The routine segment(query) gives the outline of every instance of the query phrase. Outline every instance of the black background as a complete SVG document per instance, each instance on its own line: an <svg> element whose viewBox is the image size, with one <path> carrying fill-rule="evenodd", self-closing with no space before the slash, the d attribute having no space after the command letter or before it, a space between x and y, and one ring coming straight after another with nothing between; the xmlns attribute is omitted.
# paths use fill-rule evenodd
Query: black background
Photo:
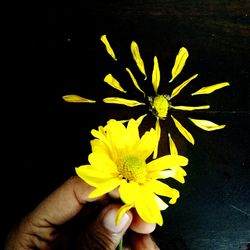
<svg viewBox="0 0 250 250"><path fill-rule="evenodd" d="M107 73L116 72L122 80L124 67L133 64L129 48L131 41L135 40L139 45L149 76L152 65L153 56L157 55L161 71L161 91L167 91L195 73L199 73L199 77L187 86L176 99L177 104L211 104L210 112L194 112L193 117L211 120L220 124L227 124L225 129L212 132L205 132L187 122L187 113L180 112L175 114L192 133L196 141L195 147L186 142L171 125L167 123L163 135L170 129L182 153L188 157L190 162L186 169L188 174L184 185L173 182L171 184L180 190L181 196L176 204L163 212L164 225L156 229L154 235L161 249L219 250L249 249L250 239L250 181L249 140L250 112L249 108L250 54L250 1L233 0L185 1L156 0L140 1L94 1L55 3L28 3L10 7L5 22L8 32L3 40L7 40L7 46L2 48L7 54L4 70L7 75L2 86L3 111L2 116L3 130L2 203L1 223L3 240L8 229L60 184L74 173L74 167L86 163L90 148L90 130L106 123L108 118L125 119L143 114L143 108L129 108L101 103L101 98L117 95L126 97L102 82ZM187 48L190 55L182 73L171 86L163 86L164 82L168 83L175 56L182 45ZM191 99L189 94L203 86L226 81L230 82L230 86L201 98ZM97 104L66 104L61 97L66 94L78 94L91 99L98 99ZM103 34L107 35L119 59L118 63L114 63L105 51L100 39ZM138 99L142 97L130 84L124 83L132 97ZM147 129L153 125L154 118L150 115L142 128ZM144 88L148 93L153 90L148 80ZM161 146L160 154L164 154L165 147Z"/></svg>

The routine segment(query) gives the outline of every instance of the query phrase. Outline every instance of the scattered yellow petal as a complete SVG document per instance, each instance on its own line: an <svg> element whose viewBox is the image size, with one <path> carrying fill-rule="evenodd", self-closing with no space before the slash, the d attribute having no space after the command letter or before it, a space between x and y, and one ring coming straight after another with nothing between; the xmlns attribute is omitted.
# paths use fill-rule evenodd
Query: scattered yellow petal
<svg viewBox="0 0 250 250"><path fill-rule="evenodd" d="M146 96L145 92L140 88L137 81L133 75L129 68L126 68L126 70L129 74L135 86L138 90L144 94L144 98Z"/></svg>
<svg viewBox="0 0 250 250"><path fill-rule="evenodd" d="M171 137L170 132L168 135L169 138L170 152L171 155L178 155L178 151L176 146L174 142Z"/></svg>
<svg viewBox="0 0 250 250"><path fill-rule="evenodd" d="M160 71L157 57L155 55L154 57L154 65L152 75L152 82L155 93L156 95L157 93L160 81Z"/></svg>
<svg viewBox="0 0 250 250"><path fill-rule="evenodd" d="M194 139L190 132L185 128L182 126L180 122L171 115L172 118L176 126L179 131L190 143L194 145Z"/></svg>
<svg viewBox="0 0 250 250"><path fill-rule="evenodd" d="M177 96L182 89L191 81L199 75L197 74L194 75L187 80L185 81L174 89L172 92L170 99L171 99L175 96Z"/></svg>
<svg viewBox="0 0 250 250"><path fill-rule="evenodd" d="M171 108L173 108L179 110L191 111L196 110L209 109L210 107L209 105L197 106L196 107L190 106L172 106L171 104Z"/></svg>
<svg viewBox="0 0 250 250"><path fill-rule="evenodd" d="M207 120L203 120L190 118L188 119L193 122L195 125L204 130L209 131L213 131L215 130L222 129L227 125L219 125Z"/></svg>
<svg viewBox="0 0 250 250"><path fill-rule="evenodd" d="M107 39L106 35L102 35L101 37L101 41L105 44L106 48L107 51L110 56L115 60L117 60L117 59L113 50L110 45L109 41Z"/></svg>
<svg viewBox="0 0 250 250"><path fill-rule="evenodd" d="M205 94L209 94L219 89L230 85L228 82L223 82L221 83L215 84L210 86L204 87L203 87L199 90L191 94L193 95L191 96L196 95Z"/></svg>
<svg viewBox="0 0 250 250"><path fill-rule="evenodd" d="M145 114L143 115L138 118L137 118L136 122L138 126L139 127L142 121L147 115L148 114Z"/></svg>
<svg viewBox="0 0 250 250"><path fill-rule="evenodd" d="M174 67L172 69L172 77L170 81L168 82L172 82L175 78L182 70L184 66L189 54L188 53L187 49L183 47L179 50L179 51L176 57Z"/></svg>
<svg viewBox="0 0 250 250"><path fill-rule="evenodd" d="M73 95L65 95L62 97L66 102L77 103L93 103L97 102L95 100L91 100L77 95L71 94Z"/></svg>
<svg viewBox="0 0 250 250"><path fill-rule="evenodd" d="M126 91L122 88L120 84L112 75L113 74L109 74L105 76L104 81L105 82L114 88L122 92L126 93L128 91Z"/></svg>
<svg viewBox="0 0 250 250"><path fill-rule="evenodd" d="M117 97L108 97L103 99L103 101L106 103L115 104L119 104L131 107L133 107L141 105L145 105L145 103L142 103L135 100L131 100L123 98Z"/></svg>
<svg viewBox="0 0 250 250"><path fill-rule="evenodd" d="M160 124L158 116L156 120L155 129L157 134L157 138L158 142L154 150L153 155L153 159L156 159L158 154L158 145L161 135L161 129Z"/></svg>
<svg viewBox="0 0 250 250"><path fill-rule="evenodd" d="M139 69L145 77L145 81L147 77L145 72L144 63L140 55L139 48L136 42L134 41L132 41L131 46L131 52L136 63Z"/></svg>

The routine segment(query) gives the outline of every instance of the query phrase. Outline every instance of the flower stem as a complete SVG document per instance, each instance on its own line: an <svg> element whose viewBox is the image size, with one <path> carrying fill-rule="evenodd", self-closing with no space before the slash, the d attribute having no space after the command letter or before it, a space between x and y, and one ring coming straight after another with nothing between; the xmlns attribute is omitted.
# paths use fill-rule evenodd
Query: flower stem
<svg viewBox="0 0 250 250"><path fill-rule="evenodd" d="M123 238L122 238L119 243L118 248L118 250L122 250L123 248Z"/></svg>

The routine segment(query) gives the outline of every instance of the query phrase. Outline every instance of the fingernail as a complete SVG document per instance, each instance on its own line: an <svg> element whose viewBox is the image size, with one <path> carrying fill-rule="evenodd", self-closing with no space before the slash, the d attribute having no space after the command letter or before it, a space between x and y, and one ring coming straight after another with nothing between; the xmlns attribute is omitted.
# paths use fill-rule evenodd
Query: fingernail
<svg viewBox="0 0 250 250"><path fill-rule="evenodd" d="M120 233L127 224L129 222L130 218L128 214L126 213L124 214L120 220L119 224L116 224L117 209L110 209L105 215L103 222L104 227L113 233Z"/></svg>

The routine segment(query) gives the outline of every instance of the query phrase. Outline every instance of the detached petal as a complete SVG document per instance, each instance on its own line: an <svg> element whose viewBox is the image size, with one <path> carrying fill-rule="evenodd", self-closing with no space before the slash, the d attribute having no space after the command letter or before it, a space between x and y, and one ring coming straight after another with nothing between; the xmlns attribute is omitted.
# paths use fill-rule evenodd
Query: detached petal
<svg viewBox="0 0 250 250"><path fill-rule="evenodd" d="M222 129L227 125L219 125L208 120L204 120L189 118L190 122L191 120L195 125L204 130L208 131L212 131L220 129Z"/></svg>
<svg viewBox="0 0 250 250"><path fill-rule="evenodd" d="M135 100L131 100L123 98L115 97L108 97L103 99L103 100L105 103L114 104L119 104L131 107L133 107L141 105L145 105L145 103L142 103Z"/></svg>
<svg viewBox="0 0 250 250"><path fill-rule="evenodd" d="M144 74L146 80L147 77L145 72L144 63L140 55L139 48L136 42L134 41L132 41L131 46L131 52L136 63L139 69L142 73L143 74Z"/></svg>
<svg viewBox="0 0 250 250"><path fill-rule="evenodd" d="M110 45L108 40L107 39L106 35L102 35L101 37L101 41L105 44L106 48L107 51L110 56L115 60L117 60L117 59L113 50Z"/></svg>
<svg viewBox="0 0 250 250"><path fill-rule="evenodd" d="M139 127L144 118L148 115L146 114L145 114L141 116L136 120L138 127Z"/></svg>
<svg viewBox="0 0 250 250"><path fill-rule="evenodd" d="M169 139L170 153L172 155L178 155L178 151L176 146L174 142L171 137L170 132L168 135Z"/></svg>
<svg viewBox="0 0 250 250"><path fill-rule="evenodd" d="M199 75L197 74L194 75L187 80L185 81L174 89L172 92L170 99L171 99L180 93L181 90L190 82Z"/></svg>
<svg viewBox="0 0 250 250"><path fill-rule="evenodd" d="M168 82L172 82L175 78L182 70L184 66L189 54L188 53L187 49L183 47L179 50L179 51L176 57L174 67L172 69L172 77L170 81Z"/></svg>
<svg viewBox="0 0 250 250"><path fill-rule="evenodd" d="M129 74L135 86L138 90L144 94L144 98L146 96L145 92L140 88L137 81L132 73L129 68L126 68L126 70Z"/></svg>
<svg viewBox="0 0 250 250"><path fill-rule="evenodd" d="M160 72L158 62L158 60L156 56L154 56L154 65L152 75L152 82L155 93L156 95L157 93L160 82Z"/></svg>
<svg viewBox="0 0 250 250"><path fill-rule="evenodd" d="M190 143L194 145L194 139L190 132L185 128L182 126L180 122L171 115L172 118L175 124L175 125L179 131Z"/></svg>
<svg viewBox="0 0 250 250"><path fill-rule="evenodd" d="M112 75L113 74L109 74L105 76L104 81L105 82L111 86L112 87L124 93L128 92L126 91L122 88L120 84Z"/></svg>
<svg viewBox="0 0 250 250"><path fill-rule="evenodd" d="M156 120L155 129L157 134L157 138L158 142L155 147L153 155L153 159L156 159L158 154L158 145L160 140L161 134L161 129L160 124L158 116Z"/></svg>
<svg viewBox="0 0 250 250"><path fill-rule="evenodd" d="M191 94L192 96L195 95L205 94L209 94L215 91L216 90L217 90L230 85L228 82L224 82L216 84L210 86L204 87L203 87L199 90Z"/></svg>
<svg viewBox="0 0 250 250"><path fill-rule="evenodd" d="M76 95L72 94L73 95L65 95L62 97L66 102L77 103L94 103L97 101L89 99Z"/></svg>
<svg viewBox="0 0 250 250"><path fill-rule="evenodd" d="M173 108L179 110L191 111L196 110L209 109L210 107L209 105L197 106L196 107L190 106L172 106L171 104L171 108Z"/></svg>

